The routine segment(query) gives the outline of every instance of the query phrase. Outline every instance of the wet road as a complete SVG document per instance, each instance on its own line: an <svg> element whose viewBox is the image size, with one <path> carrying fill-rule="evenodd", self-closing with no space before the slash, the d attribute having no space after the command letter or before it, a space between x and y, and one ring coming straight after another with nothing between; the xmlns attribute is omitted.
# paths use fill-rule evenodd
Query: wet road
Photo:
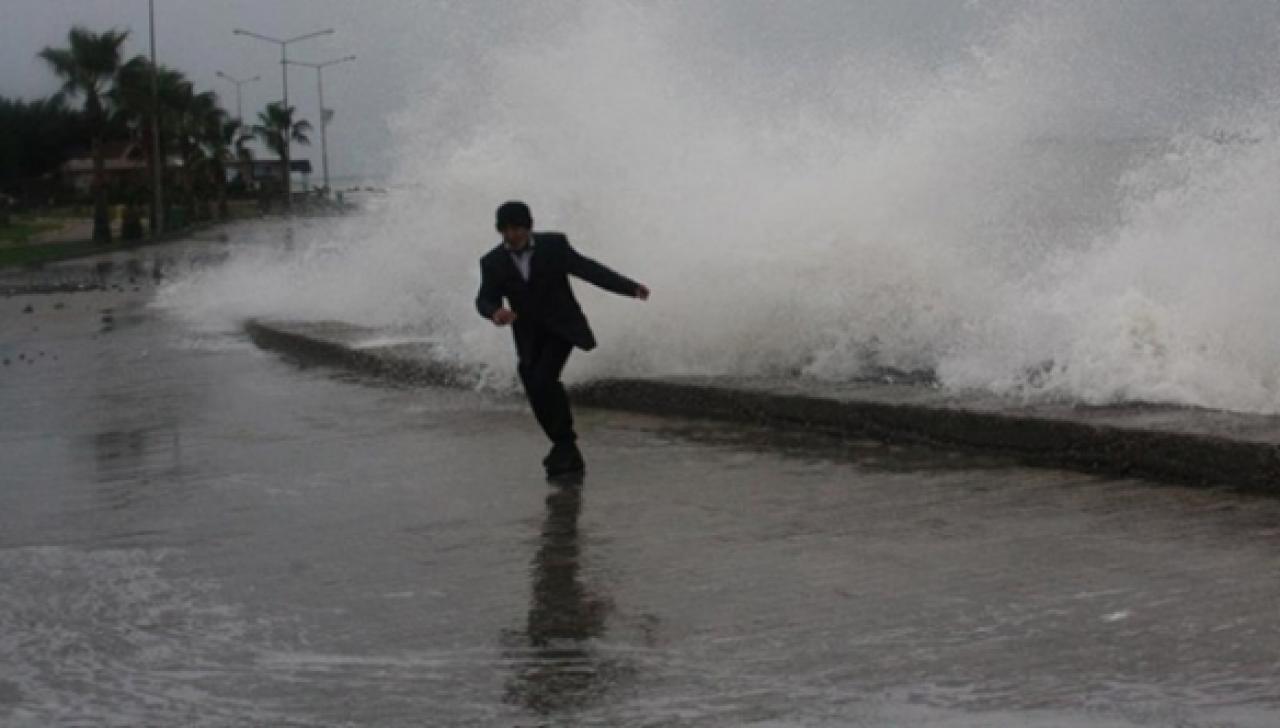
<svg viewBox="0 0 1280 728"><path fill-rule="evenodd" d="M579 413L590 473L580 490L551 488L537 472L544 445L520 403L470 392L388 388L290 364L253 348L239 333L193 333L147 305L151 289L0 297L0 569L0 726L832 725L899 726L1272 726L1280 724L1280 500L1103 479L861 443L806 442L745 429L600 412Z"/></svg>

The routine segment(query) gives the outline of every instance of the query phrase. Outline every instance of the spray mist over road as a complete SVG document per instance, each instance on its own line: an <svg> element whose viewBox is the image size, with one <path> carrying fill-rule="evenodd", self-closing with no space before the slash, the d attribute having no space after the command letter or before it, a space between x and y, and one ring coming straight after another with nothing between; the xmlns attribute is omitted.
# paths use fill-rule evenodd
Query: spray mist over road
<svg viewBox="0 0 1280 728"><path fill-rule="evenodd" d="M571 363L569 377L687 373L784 374L842 380L885 369L933 372L943 386L1094 403L1145 399L1262 412L1280 412L1280 134L1276 79L1280 79L1279 15L1268 3L1151 3L987 3L965 7L948 51L931 50L929 38L842 39L821 33L823 14L847 12L841 3L800 4L801 29L766 4L527 3L504 16L485 5L441 5L449 40L417 78L396 79L411 91L394 125L398 159L392 192L369 215L303 228L290 251L261 248L167 286L159 302L203 325L231 328L248 316L343 320L439 335L457 360L485 369L494 384L510 381L510 340L473 312L478 256L494 243L492 209L510 197L530 202L539 228L565 231L580 250L651 286L655 297L645 306L576 286L603 346ZM929 4L903 3L903 27Z"/></svg>

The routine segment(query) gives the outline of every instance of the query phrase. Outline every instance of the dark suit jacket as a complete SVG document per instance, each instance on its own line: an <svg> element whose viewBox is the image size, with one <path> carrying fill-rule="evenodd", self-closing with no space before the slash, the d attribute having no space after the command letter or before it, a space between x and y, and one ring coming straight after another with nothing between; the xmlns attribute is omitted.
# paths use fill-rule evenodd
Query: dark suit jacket
<svg viewBox="0 0 1280 728"><path fill-rule="evenodd" d="M479 314L490 320L505 298L517 316L512 328L518 350L524 351L522 344L539 328L558 336L584 350L591 350L597 345L594 336L567 279L571 274L618 295L633 296L638 289L637 283L578 253L563 234L552 232L534 232L529 281L525 281L506 247L500 244L481 258L481 286L475 303Z"/></svg>

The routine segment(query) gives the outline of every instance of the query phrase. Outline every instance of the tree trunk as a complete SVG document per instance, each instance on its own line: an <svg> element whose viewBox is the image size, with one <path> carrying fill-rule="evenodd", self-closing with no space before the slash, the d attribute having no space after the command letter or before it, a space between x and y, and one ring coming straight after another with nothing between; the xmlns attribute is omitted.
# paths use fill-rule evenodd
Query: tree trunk
<svg viewBox="0 0 1280 728"><path fill-rule="evenodd" d="M149 212L148 227L149 236L155 238L160 231L161 225L160 218L162 211L155 205L157 177L164 175L163 164L163 150L158 159L155 153L156 147L164 148L156 143L154 137L158 132L149 116L145 123L143 139L148 163L148 180L145 186L150 195L146 205Z"/></svg>
<svg viewBox="0 0 1280 728"><path fill-rule="evenodd" d="M212 173L216 205L216 214L219 219L224 220L228 219L227 190L228 185L227 178L227 169L223 160L217 158L212 165Z"/></svg>
<svg viewBox="0 0 1280 728"><path fill-rule="evenodd" d="M226 185L224 182L218 189L218 194L217 209L219 218L226 221L230 217Z"/></svg>
<svg viewBox="0 0 1280 728"><path fill-rule="evenodd" d="M93 225L93 240L98 243L109 244L112 237L106 190L104 150L101 137L95 136L92 141L92 150L93 170L92 189L94 200Z"/></svg>
<svg viewBox="0 0 1280 728"><path fill-rule="evenodd" d="M242 167L241 172L241 176L245 193L246 196L255 190L255 182L253 175L252 161L246 156L240 156L240 163Z"/></svg>
<svg viewBox="0 0 1280 728"><path fill-rule="evenodd" d="M184 198L183 203L186 223L191 224L196 218L196 205L194 189L193 155L190 144L186 139L184 134L184 139L181 145L181 154L183 161L182 177Z"/></svg>
<svg viewBox="0 0 1280 728"><path fill-rule="evenodd" d="M145 152L147 160L147 169L148 179L146 187L150 193L150 197L147 203L148 214L148 230L151 236L155 237L158 227L158 216L159 212L154 204L155 196L156 165L157 161L153 152L154 148L152 138L154 131L149 116L143 123L142 141L145 147Z"/></svg>
<svg viewBox="0 0 1280 728"><path fill-rule="evenodd" d="M286 148L281 152L282 168L282 187L284 195L284 202L286 211L290 211L292 202L291 194L290 158Z"/></svg>

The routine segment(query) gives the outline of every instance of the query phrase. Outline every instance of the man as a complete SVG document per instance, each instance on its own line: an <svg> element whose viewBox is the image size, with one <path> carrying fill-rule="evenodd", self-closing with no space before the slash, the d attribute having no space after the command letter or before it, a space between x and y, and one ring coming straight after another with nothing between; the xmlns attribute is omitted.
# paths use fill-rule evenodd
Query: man
<svg viewBox="0 0 1280 728"><path fill-rule="evenodd" d="M596 346L595 338L570 286L567 275L573 275L616 294L648 300L649 289L576 252L563 233L533 232L533 219L528 205L513 200L498 207L495 224L504 241L481 258L481 286L475 303L479 314L499 327L511 325L518 359L518 373L536 418L553 445L543 462L548 478L582 472L586 467L577 445L568 398L559 377L574 346L588 352Z"/></svg>

